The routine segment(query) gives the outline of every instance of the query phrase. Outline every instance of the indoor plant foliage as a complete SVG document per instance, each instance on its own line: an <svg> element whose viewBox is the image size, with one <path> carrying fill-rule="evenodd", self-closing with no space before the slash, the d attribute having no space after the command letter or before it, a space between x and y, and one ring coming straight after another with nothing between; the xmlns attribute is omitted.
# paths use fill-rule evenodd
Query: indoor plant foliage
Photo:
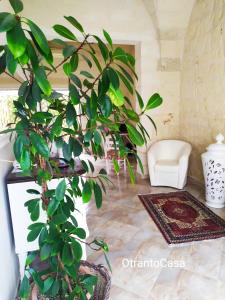
<svg viewBox="0 0 225 300"><path fill-rule="evenodd" d="M70 28L60 25L53 26L58 38L52 42L61 45L63 58L62 62L55 67L50 46L42 30L32 21L28 18L20 16L24 6L20 0L10 0L14 13L0 12L0 32L6 33L6 45L1 45L0 68L0 74L4 73L20 83L18 98L14 103L16 122L3 132L12 132L14 140L14 154L23 171L34 176L42 191L28 190L32 198L26 204L31 217L32 223L29 227L28 241L38 240L40 250L30 253L27 258L25 274L20 286L19 294L22 299L26 299L30 296L31 282L35 282L41 294L64 299L88 299L87 293L91 294L96 283L96 277L89 275L80 275L78 272L82 255L81 243L85 241L86 234L84 229L80 228L73 214L76 207L76 197L82 197L84 203L88 203L93 198L96 202L97 207L101 208L102 198L102 193L108 180L105 171L101 170L97 175L74 175L66 180L62 178L56 189L49 189L48 184L54 173L60 173L55 161L50 156L50 150L53 143L63 151L64 158L71 168L75 166L81 154L85 152L91 154L95 159L104 156L103 145L106 136L110 134L115 142L115 147L121 157L127 157L132 151L126 148L120 134L119 128L120 124L126 124L129 138L132 144L139 146L143 146L149 136L139 119L146 111L160 105L163 99L157 94L153 94L145 105L140 95L135 89L135 84L130 72L137 78L134 70L135 64L135 59L121 48L113 45L110 35L103 29L104 40L95 35L87 34L80 23L72 16L65 17ZM49 78L50 74L57 71L61 65L68 80L68 98L53 90ZM136 95L141 112L137 115L128 98L123 96L119 86L123 84L131 93ZM40 271L32 267L32 263L37 255L46 263L48 269ZM87 245L107 252L108 248L104 241L96 239ZM87 163L81 160L83 167L89 174L94 172L94 167L91 161ZM78 71L79 64L81 57L86 61L90 70ZM103 58L104 64L100 63L92 44L94 40ZM45 211L47 219L45 223L38 221L41 208ZM128 169L131 181L135 181L133 168L127 159ZM17 69L22 70L25 79L23 82L15 76ZM113 160L115 172L119 171L118 161ZM98 69L98 75L94 76L92 72L92 66ZM134 151L135 156L142 169L141 160ZM76 33L83 37L77 44ZM86 118L84 123L81 118ZM148 117L154 126L152 119Z"/></svg>

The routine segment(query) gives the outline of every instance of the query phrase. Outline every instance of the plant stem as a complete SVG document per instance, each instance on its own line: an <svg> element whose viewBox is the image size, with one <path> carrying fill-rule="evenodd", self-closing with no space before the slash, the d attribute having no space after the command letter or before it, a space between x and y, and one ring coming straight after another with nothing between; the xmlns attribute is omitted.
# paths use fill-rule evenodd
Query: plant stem
<svg viewBox="0 0 225 300"><path fill-rule="evenodd" d="M86 43L89 36L90 35L86 35L84 40L83 41L73 54L78 53L83 47ZM70 56L66 58L61 61L55 68L56 71L60 66L61 66L68 60L69 60L71 56ZM47 73L47 77L52 73L53 73L54 70L52 70Z"/></svg>
<svg viewBox="0 0 225 300"><path fill-rule="evenodd" d="M4 71L4 73L13 79L21 84L24 82L22 81L21 81L6 71Z"/></svg>
<svg viewBox="0 0 225 300"><path fill-rule="evenodd" d="M72 288L69 277L66 273L64 276L66 282L67 282L70 294L72 292ZM64 266L59 255L58 254L58 259L60 267L64 272Z"/></svg>
<svg viewBox="0 0 225 300"><path fill-rule="evenodd" d="M49 202L47 197L45 195L46 191L47 193L48 187L46 182L42 182L42 199L44 204L45 204L47 210L48 202ZM38 160L39 158L39 165L42 170L46 170L46 162L44 158L42 158L39 154Z"/></svg>
<svg viewBox="0 0 225 300"><path fill-rule="evenodd" d="M86 96L90 89L91 90L92 88L97 82L101 77L102 76L105 69L106 69L111 65L112 61L111 59L110 62L108 62L103 71L100 73L99 74L95 79L92 84L92 87L88 88L83 92L82 93L82 97Z"/></svg>

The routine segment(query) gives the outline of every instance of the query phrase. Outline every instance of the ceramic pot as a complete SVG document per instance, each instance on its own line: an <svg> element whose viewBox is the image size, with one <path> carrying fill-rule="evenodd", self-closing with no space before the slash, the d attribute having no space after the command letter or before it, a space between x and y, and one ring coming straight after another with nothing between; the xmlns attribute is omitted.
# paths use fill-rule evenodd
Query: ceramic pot
<svg viewBox="0 0 225 300"><path fill-rule="evenodd" d="M212 144L207 147L207 152L201 154L203 167L205 183L206 199L206 205L215 208L220 208L224 207L225 203L225 152L224 135L220 134L216 136L216 143Z"/></svg>

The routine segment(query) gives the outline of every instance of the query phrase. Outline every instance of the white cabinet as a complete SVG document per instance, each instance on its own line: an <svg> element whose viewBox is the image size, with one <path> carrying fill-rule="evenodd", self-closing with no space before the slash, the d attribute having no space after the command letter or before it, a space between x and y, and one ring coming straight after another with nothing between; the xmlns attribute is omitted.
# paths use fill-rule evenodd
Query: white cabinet
<svg viewBox="0 0 225 300"><path fill-rule="evenodd" d="M19 258L20 268L20 272L21 276L23 276L27 252L37 250L38 248L38 239L33 242L27 242L27 236L29 231L27 228L32 222L29 214L27 209L24 205L25 202L35 197L27 192L26 193L27 189L35 189L40 190L40 186L35 183L35 181L28 178L24 178L20 177L16 173L14 176L11 172L7 179L7 184L9 199L13 229L14 238L15 244L15 251ZM87 237L89 233L86 221L86 205L82 203L82 199L77 197L75 205L76 205L76 209L80 212L75 211L74 214L78 222L78 225L86 230ZM55 188L58 184L61 179L55 178L50 181L49 186L50 189ZM40 218L38 219L38 223L46 220L46 213L41 209ZM86 259L86 249L83 243L83 259Z"/></svg>

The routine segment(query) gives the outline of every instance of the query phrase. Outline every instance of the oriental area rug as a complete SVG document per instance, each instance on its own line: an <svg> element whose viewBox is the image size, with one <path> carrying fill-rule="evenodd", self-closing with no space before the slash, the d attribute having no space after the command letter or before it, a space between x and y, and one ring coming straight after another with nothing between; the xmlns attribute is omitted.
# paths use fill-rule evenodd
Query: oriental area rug
<svg viewBox="0 0 225 300"><path fill-rule="evenodd" d="M164 237L169 245L180 245L187 243L203 240L214 239L222 237L225 237L225 221L214 213L202 203L186 191L177 192L156 194L139 195L140 200Z"/></svg>

